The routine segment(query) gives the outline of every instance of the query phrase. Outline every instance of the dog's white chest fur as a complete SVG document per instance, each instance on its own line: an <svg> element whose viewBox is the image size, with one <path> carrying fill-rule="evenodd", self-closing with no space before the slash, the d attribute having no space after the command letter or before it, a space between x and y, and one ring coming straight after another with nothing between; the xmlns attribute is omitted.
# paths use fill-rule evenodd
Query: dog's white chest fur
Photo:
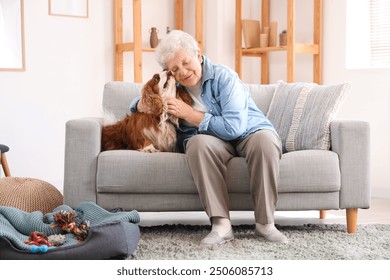
<svg viewBox="0 0 390 280"><path fill-rule="evenodd" d="M143 134L147 137L152 140L153 144L143 149L144 152L159 152L157 151L166 152L170 152L175 150L176 140L176 132L175 127L178 123L178 118L170 116L164 111L161 116L160 122L157 129L153 128L145 129L143 130Z"/></svg>

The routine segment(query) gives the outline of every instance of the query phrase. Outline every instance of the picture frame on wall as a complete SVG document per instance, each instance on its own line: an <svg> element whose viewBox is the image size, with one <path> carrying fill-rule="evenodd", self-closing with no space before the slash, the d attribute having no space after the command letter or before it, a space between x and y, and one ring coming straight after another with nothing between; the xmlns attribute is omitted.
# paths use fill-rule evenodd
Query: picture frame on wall
<svg viewBox="0 0 390 280"><path fill-rule="evenodd" d="M88 4L89 6L88 0L48 0L49 2L49 15L54 16L79 17L77 18L88 18L88 11L89 9Z"/></svg>
<svg viewBox="0 0 390 280"><path fill-rule="evenodd" d="M0 0L0 71L25 71L25 60L24 37L24 0Z"/></svg>

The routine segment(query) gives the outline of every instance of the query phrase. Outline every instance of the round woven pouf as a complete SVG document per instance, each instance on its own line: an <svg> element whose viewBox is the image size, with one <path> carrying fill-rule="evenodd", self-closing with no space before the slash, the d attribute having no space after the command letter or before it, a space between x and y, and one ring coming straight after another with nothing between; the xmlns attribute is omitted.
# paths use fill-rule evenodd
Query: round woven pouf
<svg viewBox="0 0 390 280"><path fill-rule="evenodd" d="M18 208L26 212L40 211L45 214L53 211L58 206L63 204L63 196L57 188L46 182L38 179L14 177L5 177L0 179L0 206L8 206Z"/></svg>

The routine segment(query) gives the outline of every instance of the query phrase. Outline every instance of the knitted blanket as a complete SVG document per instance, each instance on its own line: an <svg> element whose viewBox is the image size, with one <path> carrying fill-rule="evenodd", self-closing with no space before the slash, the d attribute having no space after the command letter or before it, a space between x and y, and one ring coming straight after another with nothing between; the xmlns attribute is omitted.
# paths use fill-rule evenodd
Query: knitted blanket
<svg viewBox="0 0 390 280"><path fill-rule="evenodd" d="M30 245L25 244L24 241L28 239L31 232L35 231L42 232L48 236L54 234L64 234L66 238L64 243L61 247L74 245L79 243L80 241L76 240L74 234L70 233L65 233L58 227L50 228L54 223L54 215L62 210L67 211L73 211L75 216L77 216L80 220L89 221L91 227L101 225L115 221L127 221L131 223L140 223L140 218L138 212L135 210L128 212L120 212L112 213L91 202L82 202L74 209L66 205L62 205L53 210L53 213L48 213L44 215L39 211L28 213L16 208L3 206L0 206L0 237L7 239L18 249L26 251L29 251Z"/></svg>

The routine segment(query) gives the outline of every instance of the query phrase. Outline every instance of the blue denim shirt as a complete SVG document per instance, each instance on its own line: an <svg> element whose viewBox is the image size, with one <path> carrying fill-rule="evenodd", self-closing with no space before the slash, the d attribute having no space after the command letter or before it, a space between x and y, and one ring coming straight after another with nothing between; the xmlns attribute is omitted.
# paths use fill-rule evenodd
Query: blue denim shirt
<svg viewBox="0 0 390 280"><path fill-rule="evenodd" d="M217 64L213 64L207 57L203 56L202 91L201 97L204 104L208 111L205 114L204 118L198 128L199 133L211 134L225 140L238 140L260 129L267 129L275 131L274 127L256 105L250 94L245 86L239 78L236 72L223 65Z"/></svg>
<svg viewBox="0 0 390 280"><path fill-rule="evenodd" d="M236 72L223 65L217 64L213 64L207 57L203 56L202 87L202 91L201 98L207 111L199 127L191 127L185 126L181 121L180 126L177 130L178 134L179 151L184 151L185 144L190 137L197 134L207 134L215 136L227 141L239 140L258 130L264 129L268 129L276 132L273 126L260 109L256 105L250 94L245 86L239 78ZM130 106L130 111L135 113L138 99L134 99Z"/></svg>

